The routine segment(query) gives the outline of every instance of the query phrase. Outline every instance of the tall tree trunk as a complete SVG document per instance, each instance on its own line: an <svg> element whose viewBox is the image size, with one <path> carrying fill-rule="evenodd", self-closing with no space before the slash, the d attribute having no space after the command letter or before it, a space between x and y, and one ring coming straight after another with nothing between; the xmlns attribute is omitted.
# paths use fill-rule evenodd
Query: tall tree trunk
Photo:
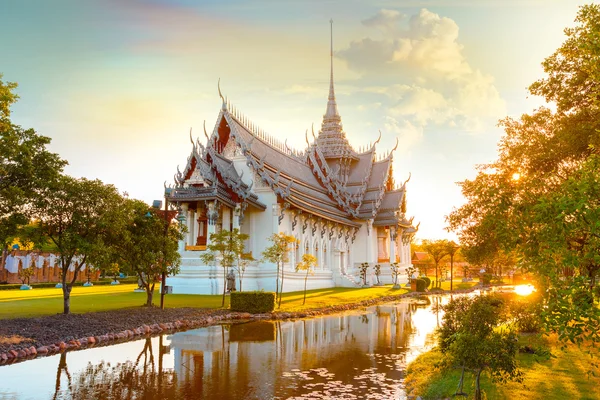
<svg viewBox="0 0 600 400"><path fill-rule="evenodd" d="M145 306L150 307L154 306L153 305L153 294L155 286L154 284L152 285L151 286L148 282L145 286L146 290L147 298Z"/></svg>
<svg viewBox="0 0 600 400"><path fill-rule="evenodd" d="M479 369L476 375L476 383L475 396L475 400L481 400L482 398L481 393L480 382L480 378L482 371L482 369Z"/></svg>
<svg viewBox="0 0 600 400"><path fill-rule="evenodd" d="M279 297L279 281L280 265L278 261L277 265L276 282L276 300L278 295Z"/></svg>
<svg viewBox="0 0 600 400"><path fill-rule="evenodd" d="M8 255L8 246L5 245L2 250L0 264L0 271L4 270L6 259Z"/></svg>
<svg viewBox="0 0 600 400"><path fill-rule="evenodd" d="M308 274L308 270L307 270L305 278L304 293L303 305L305 304L306 298L306 292L307 282Z"/></svg>
<svg viewBox="0 0 600 400"><path fill-rule="evenodd" d="M439 286L438 275L438 264L436 261L435 266L435 287L438 287Z"/></svg>
<svg viewBox="0 0 600 400"><path fill-rule="evenodd" d="M453 291L453 260L454 254L451 254L451 274L450 290Z"/></svg>
<svg viewBox="0 0 600 400"><path fill-rule="evenodd" d="M283 292L284 276L284 268L282 265L281 272L281 283L279 299L279 303L278 308L282 307L281 306L282 296Z"/></svg>
<svg viewBox="0 0 600 400"><path fill-rule="evenodd" d="M62 276L62 280L63 302L63 314L69 314L70 312L70 296L72 288L72 283L67 285L67 281L66 272L63 272Z"/></svg>
<svg viewBox="0 0 600 400"><path fill-rule="evenodd" d="M224 285L222 299L222 303L221 307L224 307L225 301L226 290L227 280L226 278L227 272L226 273L227 268L225 267L223 268L224 274Z"/></svg>

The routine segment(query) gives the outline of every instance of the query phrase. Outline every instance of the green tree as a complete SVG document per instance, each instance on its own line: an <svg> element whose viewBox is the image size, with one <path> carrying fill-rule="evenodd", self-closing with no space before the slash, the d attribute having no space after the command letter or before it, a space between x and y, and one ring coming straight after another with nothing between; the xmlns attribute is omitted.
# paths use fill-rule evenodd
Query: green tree
<svg viewBox="0 0 600 400"><path fill-rule="evenodd" d="M307 280L309 273L312 274L314 273L314 268L317 264L317 260L315 256L308 254L303 254L301 262L296 265L296 271L306 271L304 286L304 292L303 305L305 304L306 298Z"/></svg>
<svg viewBox="0 0 600 400"><path fill-rule="evenodd" d="M27 268L23 268L19 271L18 272L18 276L20 280L21 280L23 285L30 285L30 279L34 274L34 268L36 267L30 266Z"/></svg>
<svg viewBox="0 0 600 400"><path fill-rule="evenodd" d="M448 245L448 240L423 240L422 245L423 249L431 256L434 262L435 268L435 283L434 287L440 287L439 276L439 264L442 259L447 255Z"/></svg>
<svg viewBox="0 0 600 400"><path fill-rule="evenodd" d="M232 231L224 230L210 234L210 241L205 252L200 256L201 260L206 263L218 262L223 268L223 287L222 308L225 304L225 299L228 269L235 266L241 257L244 251L244 241L248 239L250 235L242 233L236 227Z"/></svg>
<svg viewBox="0 0 600 400"><path fill-rule="evenodd" d="M46 149L50 142L50 138L38 134L32 129L25 129L12 123L10 119L11 112L10 107L19 98L14 92L17 84L3 81L0 73L0 248L2 255L0 267L4 265L7 249L14 237L19 236L19 228L27 224L31 218L32 204L44 191L51 183L57 179L66 163L56 154L50 152Z"/></svg>
<svg viewBox="0 0 600 400"><path fill-rule="evenodd" d="M156 283L160 280L162 274L171 275L178 273L181 259L178 249L178 241L183 239L183 234L179 226L171 221L166 221L145 203L139 200L122 199L121 212L121 221L125 222L122 228L115 231L111 241L112 258L117 260L123 269L136 275L144 288L147 296L145 305L149 307L153 306L153 296Z"/></svg>
<svg viewBox="0 0 600 400"><path fill-rule="evenodd" d="M105 274L113 277L113 280L114 284L119 284L118 277L121 272L121 267L118 262L110 262L105 265L104 270Z"/></svg>
<svg viewBox="0 0 600 400"><path fill-rule="evenodd" d="M249 265L257 260L252 256L252 252L245 253L241 253L238 258L237 263L237 268L240 287L239 291L243 291L243 279L246 269Z"/></svg>
<svg viewBox="0 0 600 400"><path fill-rule="evenodd" d="M62 287L64 303L64 314L70 314L70 294L73 286L84 264L88 263L99 265L95 261L104 259L107 248L106 244L113 230L118 229L123 225L118 219L119 214L115 211L120 201L121 197L114 186L104 184L98 180L77 179L67 176L61 176L51 187L44 191L44 195L36 202L36 212L39 223L40 232L54 243L59 253ZM71 267L73 272L72 279L67 283L67 273Z"/></svg>
<svg viewBox="0 0 600 400"><path fill-rule="evenodd" d="M471 370L475 376L475 399L482 399L480 383L481 374L487 369L493 381L522 380L522 374L516 364L517 341L516 334L507 330L498 328L505 318L504 303L500 298L493 296L479 296L474 298L458 298L450 301L447 305L443 306L445 312L438 337L440 348L447 358L448 364L461 366L463 371L456 394L462 394L462 384L465 369Z"/></svg>
<svg viewBox="0 0 600 400"><path fill-rule="evenodd" d="M273 234L269 239L272 243L272 245L268 247L263 251L262 255L265 260L273 263L277 265L276 275L276 293L279 297L279 308L281 304L281 295L283 291L284 272L283 267L285 263L289 262L289 255L292 249L291 246L297 242L294 236L288 235L282 232L283 233ZM281 287L279 284L279 279L281 275Z"/></svg>
<svg viewBox="0 0 600 400"><path fill-rule="evenodd" d="M592 296L600 268L600 227L598 223L600 212L599 152L600 146L600 72L597 61L600 56L600 4L581 6L576 19L577 26L565 30L566 40L542 65L547 76L530 86L530 92L556 105L556 110L541 108L516 120L508 118L500 122L506 132L500 143L498 161L480 167L475 179L462 182L461 187L468 203L449 214L448 220L450 228L457 231L462 243L482 254L503 252L511 256L523 269L534 272L541 290L545 295L545 325L551 331L557 332L562 340L582 343L586 339L596 342L600 341L600 310L579 301L582 291Z"/></svg>

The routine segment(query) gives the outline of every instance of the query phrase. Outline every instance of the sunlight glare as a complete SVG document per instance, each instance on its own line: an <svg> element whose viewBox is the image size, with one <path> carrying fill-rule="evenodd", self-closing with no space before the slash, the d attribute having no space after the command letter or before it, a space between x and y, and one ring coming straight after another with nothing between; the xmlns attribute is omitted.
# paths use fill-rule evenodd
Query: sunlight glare
<svg viewBox="0 0 600 400"><path fill-rule="evenodd" d="M515 293L521 296L527 296L531 294L535 289L532 285L528 284L523 284L525 285L519 285L515 286L514 291L515 289Z"/></svg>

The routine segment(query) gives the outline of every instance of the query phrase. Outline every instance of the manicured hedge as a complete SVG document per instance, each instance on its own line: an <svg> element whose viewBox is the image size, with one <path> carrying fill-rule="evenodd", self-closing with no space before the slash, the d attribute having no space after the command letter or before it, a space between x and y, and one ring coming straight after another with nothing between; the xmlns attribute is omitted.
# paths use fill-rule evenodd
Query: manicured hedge
<svg viewBox="0 0 600 400"><path fill-rule="evenodd" d="M489 273L484 273L482 277L482 282L484 285L488 285L490 284L493 277L493 275Z"/></svg>
<svg viewBox="0 0 600 400"><path fill-rule="evenodd" d="M429 287L431 283L431 279L426 276L422 276L424 277L420 277L420 279L424 280L425 284L425 288L428 288Z"/></svg>
<svg viewBox="0 0 600 400"><path fill-rule="evenodd" d="M420 278L416 280L417 288L417 292L424 292L426 289L426 282L424 279Z"/></svg>
<svg viewBox="0 0 600 400"><path fill-rule="evenodd" d="M232 311L255 313L262 313L273 312L275 305L275 292L252 291L254 292L231 292L230 307Z"/></svg>

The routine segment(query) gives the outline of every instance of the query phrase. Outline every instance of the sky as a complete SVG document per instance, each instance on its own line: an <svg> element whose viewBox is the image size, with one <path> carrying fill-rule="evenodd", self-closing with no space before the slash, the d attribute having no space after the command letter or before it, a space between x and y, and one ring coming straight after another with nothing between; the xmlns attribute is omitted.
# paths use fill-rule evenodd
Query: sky
<svg viewBox="0 0 600 400"><path fill-rule="evenodd" d="M407 185L407 212L420 227L417 239L456 238L446 230L445 216L465 202L456 183L475 176L475 165L494 161L502 131L497 125L499 119L521 116L544 104L543 100L529 95L527 86L545 76L540 63L564 42L563 28L573 26L580 0L374 0L205 1L195 0L0 0L0 70L4 81L17 82L20 100L13 108L12 121L53 139L50 148L69 162L66 172L77 177L97 178L147 202L162 198L164 181L171 184L178 165L183 167L191 150L189 134L203 138L203 123L212 132L221 106L216 82L233 105L264 131L299 149L305 148L304 132L314 124L316 132L320 126L327 102L330 58L330 18L333 22L334 69L337 104L348 140L356 148L368 145L383 133L377 148L384 153L400 139L393 166L397 183L412 177Z"/></svg>

